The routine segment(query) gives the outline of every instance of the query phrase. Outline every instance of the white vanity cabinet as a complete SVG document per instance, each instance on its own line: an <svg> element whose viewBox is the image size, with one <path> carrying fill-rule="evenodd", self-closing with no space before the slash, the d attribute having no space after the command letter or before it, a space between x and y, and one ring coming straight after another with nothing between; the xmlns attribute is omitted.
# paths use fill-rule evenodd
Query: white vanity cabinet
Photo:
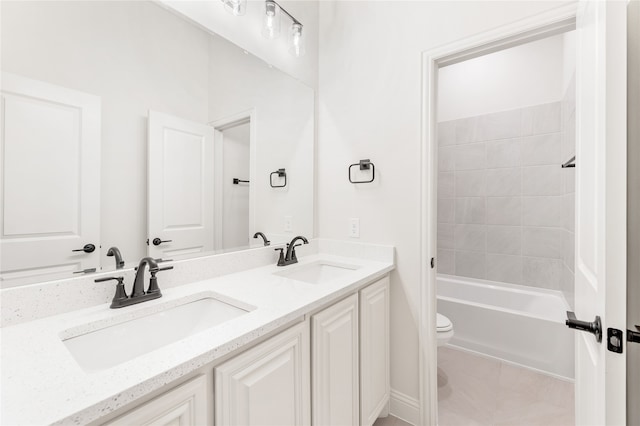
<svg viewBox="0 0 640 426"><path fill-rule="evenodd" d="M312 316L311 320L312 350L312 420L313 425L359 425L359 370L358 311L358 295L354 294Z"/></svg>
<svg viewBox="0 0 640 426"><path fill-rule="evenodd" d="M241 425L245 426L254 425L310 425L310 389L309 322L305 321L294 326L257 346L246 351L215 368L215 424L228 426Z"/></svg>
<svg viewBox="0 0 640 426"><path fill-rule="evenodd" d="M389 325L390 317L389 308L390 294L389 275L379 280L360 291L360 407L361 425L371 426L380 414L385 411L390 397L390 349Z"/></svg>
<svg viewBox="0 0 640 426"><path fill-rule="evenodd" d="M371 426L387 406L390 394L389 357L389 277L386 276L347 298L313 315L311 319L312 385L312 420L314 425L358 425Z"/></svg>
<svg viewBox="0 0 640 426"><path fill-rule="evenodd" d="M198 426L211 423L207 420L208 405L206 375L201 375L133 409L112 421L103 425L108 426L128 426L132 425L145 426Z"/></svg>

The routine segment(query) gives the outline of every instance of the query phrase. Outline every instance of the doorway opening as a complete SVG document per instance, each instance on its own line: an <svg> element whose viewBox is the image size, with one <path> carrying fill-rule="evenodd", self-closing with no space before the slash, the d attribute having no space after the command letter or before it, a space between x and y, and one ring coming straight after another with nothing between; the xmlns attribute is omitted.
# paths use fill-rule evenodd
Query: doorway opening
<svg viewBox="0 0 640 426"><path fill-rule="evenodd" d="M214 141L214 185L215 189L214 196L214 218L215 230L214 246L217 253L249 248L252 240L250 236L253 221L251 206L251 202L255 184L252 180L253 124L252 119L253 113L251 111L237 114L229 118L209 123L215 128Z"/></svg>
<svg viewBox="0 0 640 426"><path fill-rule="evenodd" d="M520 23L424 54L425 63L423 150L423 254L436 254L436 263L424 258L421 337L423 378L421 419L424 423L455 424L470 422L481 424L545 422L552 418L561 424L573 424L573 334L564 326L566 311L573 310L574 185L573 167L560 167L575 155L575 9L566 8L527 23ZM565 398L547 399L552 388ZM443 342L437 350L433 342Z"/></svg>

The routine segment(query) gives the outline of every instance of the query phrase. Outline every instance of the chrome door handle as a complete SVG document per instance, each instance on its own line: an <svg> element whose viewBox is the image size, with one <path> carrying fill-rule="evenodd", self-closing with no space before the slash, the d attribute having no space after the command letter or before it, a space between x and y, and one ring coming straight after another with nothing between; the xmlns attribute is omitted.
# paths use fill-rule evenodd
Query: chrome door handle
<svg viewBox="0 0 640 426"><path fill-rule="evenodd" d="M596 316L594 322L589 322L577 320L574 312L570 311L566 311L567 315L567 319L565 323L569 328L590 332L590 333L594 334L597 341L599 344L602 340L602 326L600 317Z"/></svg>

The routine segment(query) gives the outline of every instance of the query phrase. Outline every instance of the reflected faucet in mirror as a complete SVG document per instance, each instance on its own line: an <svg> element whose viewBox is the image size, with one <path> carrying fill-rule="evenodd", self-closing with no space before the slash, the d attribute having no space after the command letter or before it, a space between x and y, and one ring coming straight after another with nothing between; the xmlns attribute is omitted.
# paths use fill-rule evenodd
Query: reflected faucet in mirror
<svg viewBox="0 0 640 426"><path fill-rule="evenodd" d="M109 248L108 252L105 254L110 257L115 257L116 269L122 269L125 264L120 251L116 246Z"/></svg>
<svg viewBox="0 0 640 426"><path fill-rule="evenodd" d="M258 236L262 238L264 247L265 246L269 246L270 245L270 241L267 238L264 233L260 232L256 232L253 236L254 240L258 238Z"/></svg>

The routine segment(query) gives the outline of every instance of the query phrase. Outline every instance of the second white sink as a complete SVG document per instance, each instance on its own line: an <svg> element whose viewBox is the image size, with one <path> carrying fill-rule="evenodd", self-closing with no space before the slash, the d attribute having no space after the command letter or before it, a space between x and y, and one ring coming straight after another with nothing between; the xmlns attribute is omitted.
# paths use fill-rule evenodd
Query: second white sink
<svg viewBox="0 0 640 426"><path fill-rule="evenodd" d="M197 333L248 313L250 309L245 309L222 301L212 297L206 297L161 311L64 340L63 342L80 366L87 372L92 372L107 369Z"/></svg>
<svg viewBox="0 0 640 426"><path fill-rule="evenodd" d="M358 269L358 266L352 265L341 264L323 261L312 262L314 263L284 268L291 268L276 272L273 274L287 278L314 284L321 284L333 280Z"/></svg>

